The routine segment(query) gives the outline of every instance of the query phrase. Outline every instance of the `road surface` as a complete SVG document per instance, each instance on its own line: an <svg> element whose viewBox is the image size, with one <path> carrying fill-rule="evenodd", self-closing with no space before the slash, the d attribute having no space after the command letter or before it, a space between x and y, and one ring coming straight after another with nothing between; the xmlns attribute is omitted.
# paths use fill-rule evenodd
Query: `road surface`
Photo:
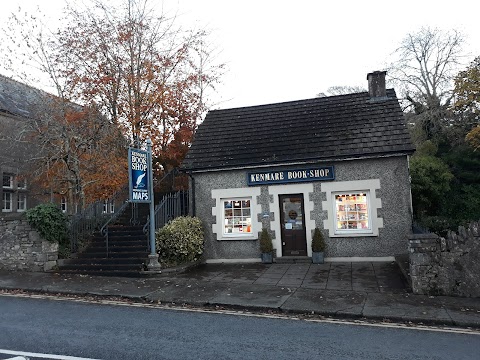
<svg viewBox="0 0 480 360"><path fill-rule="evenodd" d="M149 307L110 305L72 301L6 296L0 296L0 360L24 355L32 359L102 359L106 360L139 359L330 359L354 360L395 359L416 359L455 360L480 358L480 334L375 326L361 326L348 323L315 322L296 319L254 316L241 316L229 314L174 310Z"/></svg>

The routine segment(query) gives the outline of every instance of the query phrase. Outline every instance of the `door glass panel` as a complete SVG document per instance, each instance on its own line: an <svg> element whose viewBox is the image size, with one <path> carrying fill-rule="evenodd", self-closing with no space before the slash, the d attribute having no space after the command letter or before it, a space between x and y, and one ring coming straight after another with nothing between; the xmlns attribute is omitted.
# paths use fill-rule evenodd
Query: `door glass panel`
<svg viewBox="0 0 480 360"><path fill-rule="evenodd" d="M299 230L303 229L303 223L302 202L302 198L298 197L287 197L283 198L282 210L283 212L283 228L286 230Z"/></svg>

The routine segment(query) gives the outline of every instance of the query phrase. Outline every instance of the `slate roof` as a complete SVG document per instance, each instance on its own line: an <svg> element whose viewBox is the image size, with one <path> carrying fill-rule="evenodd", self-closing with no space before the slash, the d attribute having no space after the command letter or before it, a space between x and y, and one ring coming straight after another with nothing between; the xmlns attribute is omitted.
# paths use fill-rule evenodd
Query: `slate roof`
<svg viewBox="0 0 480 360"><path fill-rule="evenodd" d="M367 92L248 107L210 111L198 129L195 138L182 166L186 170L205 170L291 163L334 161L362 157L377 157L400 154L411 154L414 150L404 120L403 114L393 89L387 89L387 98L370 99Z"/></svg>
<svg viewBox="0 0 480 360"><path fill-rule="evenodd" d="M5 113L25 117L31 117L31 112L34 107L50 98L52 96L45 92L14 80L0 74L0 113Z"/></svg>

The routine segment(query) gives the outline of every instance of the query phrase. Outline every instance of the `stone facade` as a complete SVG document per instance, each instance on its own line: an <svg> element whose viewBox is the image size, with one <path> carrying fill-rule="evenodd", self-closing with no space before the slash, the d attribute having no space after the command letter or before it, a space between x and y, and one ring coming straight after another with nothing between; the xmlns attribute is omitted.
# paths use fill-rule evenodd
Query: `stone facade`
<svg viewBox="0 0 480 360"><path fill-rule="evenodd" d="M445 239L434 234L420 234L412 235L409 240L409 265L412 289L415 294L443 295L469 297L480 297L480 222L470 224L467 228L459 227L458 233L449 232Z"/></svg>
<svg viewBox="0 0 480 360"><path fill-rule="evenodd" d="M49 242L41 238L37 231L33 230L25 219L20 219L10 220L0 219L0 269L7 270L42 271L46 271L50 270L57 265L58 255L58 244Z"/></svg>
<svg viewBox="0 0 480 360"><path fill-rule="evenodd" d="M311 237L315 227L322 229L327 243L326 257L392 257L399 254L406 254L408 250L408 237L411 232L410 186L407 156L332 162L327 164L335 166L335 180L328 182L328 188L335 189L336 184L341 186L371 181L379 185L371 192L372 202L375 206L376 220L378 227L378 235L345 237L334 235L325 227L326 223L334 221L329 216L327 194L323 188L327 182L317 182L297 184L267 185L247 187L247 174L251 169L195 173L195 193L196 215L201 218L205 226L205 250L204 255L206 259L251 259L259 257L258 233L263 226L270 230L277 253L281 247L280 231L278 215L278 194L288 194L303 193L305 202L307 241L307 247L310 256ZM221 192L233 197L240 196L250 189L260 211L252 214L255 238L232 240L219 239L215 227L218 221L217 205L215 194ZM279 169L286 170L293 168L297 169L301 166L273 167L267 170Z"/></svg>

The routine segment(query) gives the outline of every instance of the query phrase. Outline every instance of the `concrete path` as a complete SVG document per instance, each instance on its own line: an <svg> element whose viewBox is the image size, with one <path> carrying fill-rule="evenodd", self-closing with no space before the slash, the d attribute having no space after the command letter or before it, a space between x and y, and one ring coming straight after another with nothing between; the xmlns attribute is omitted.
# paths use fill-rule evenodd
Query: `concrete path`
<svg viewBox="0 0 480 360"><path fill-rule="evenodd" d="M374 320L385 320L480 328L480 299L423 296L411 294L406 287L401 274L395 263L329 263L320 265L308 264L278 264L266 265L257 263L253 264L211 264L200 266L186 273L172 274L146 278L129 278L75 275L52 273L33 273L0 271L0 289L20 289L28 291L77 295L111 296L129 298L137 301L182 304L197 306L214 306L299 313L314 313L332 317L362 318Z"/></svg>
<svg viewBox="0 0 480 360"><path fill-rule="evenodd" d="M185 279L195 279L203 281L228 282L261 285L266 285L325 290L359 291L374 292L391 292L402 293L407 291L403 276L395 263L354 263L301 264L274 264L270 265L258 264L211 264L200 267L191 272L179 275L178 278Z"/></svg>

